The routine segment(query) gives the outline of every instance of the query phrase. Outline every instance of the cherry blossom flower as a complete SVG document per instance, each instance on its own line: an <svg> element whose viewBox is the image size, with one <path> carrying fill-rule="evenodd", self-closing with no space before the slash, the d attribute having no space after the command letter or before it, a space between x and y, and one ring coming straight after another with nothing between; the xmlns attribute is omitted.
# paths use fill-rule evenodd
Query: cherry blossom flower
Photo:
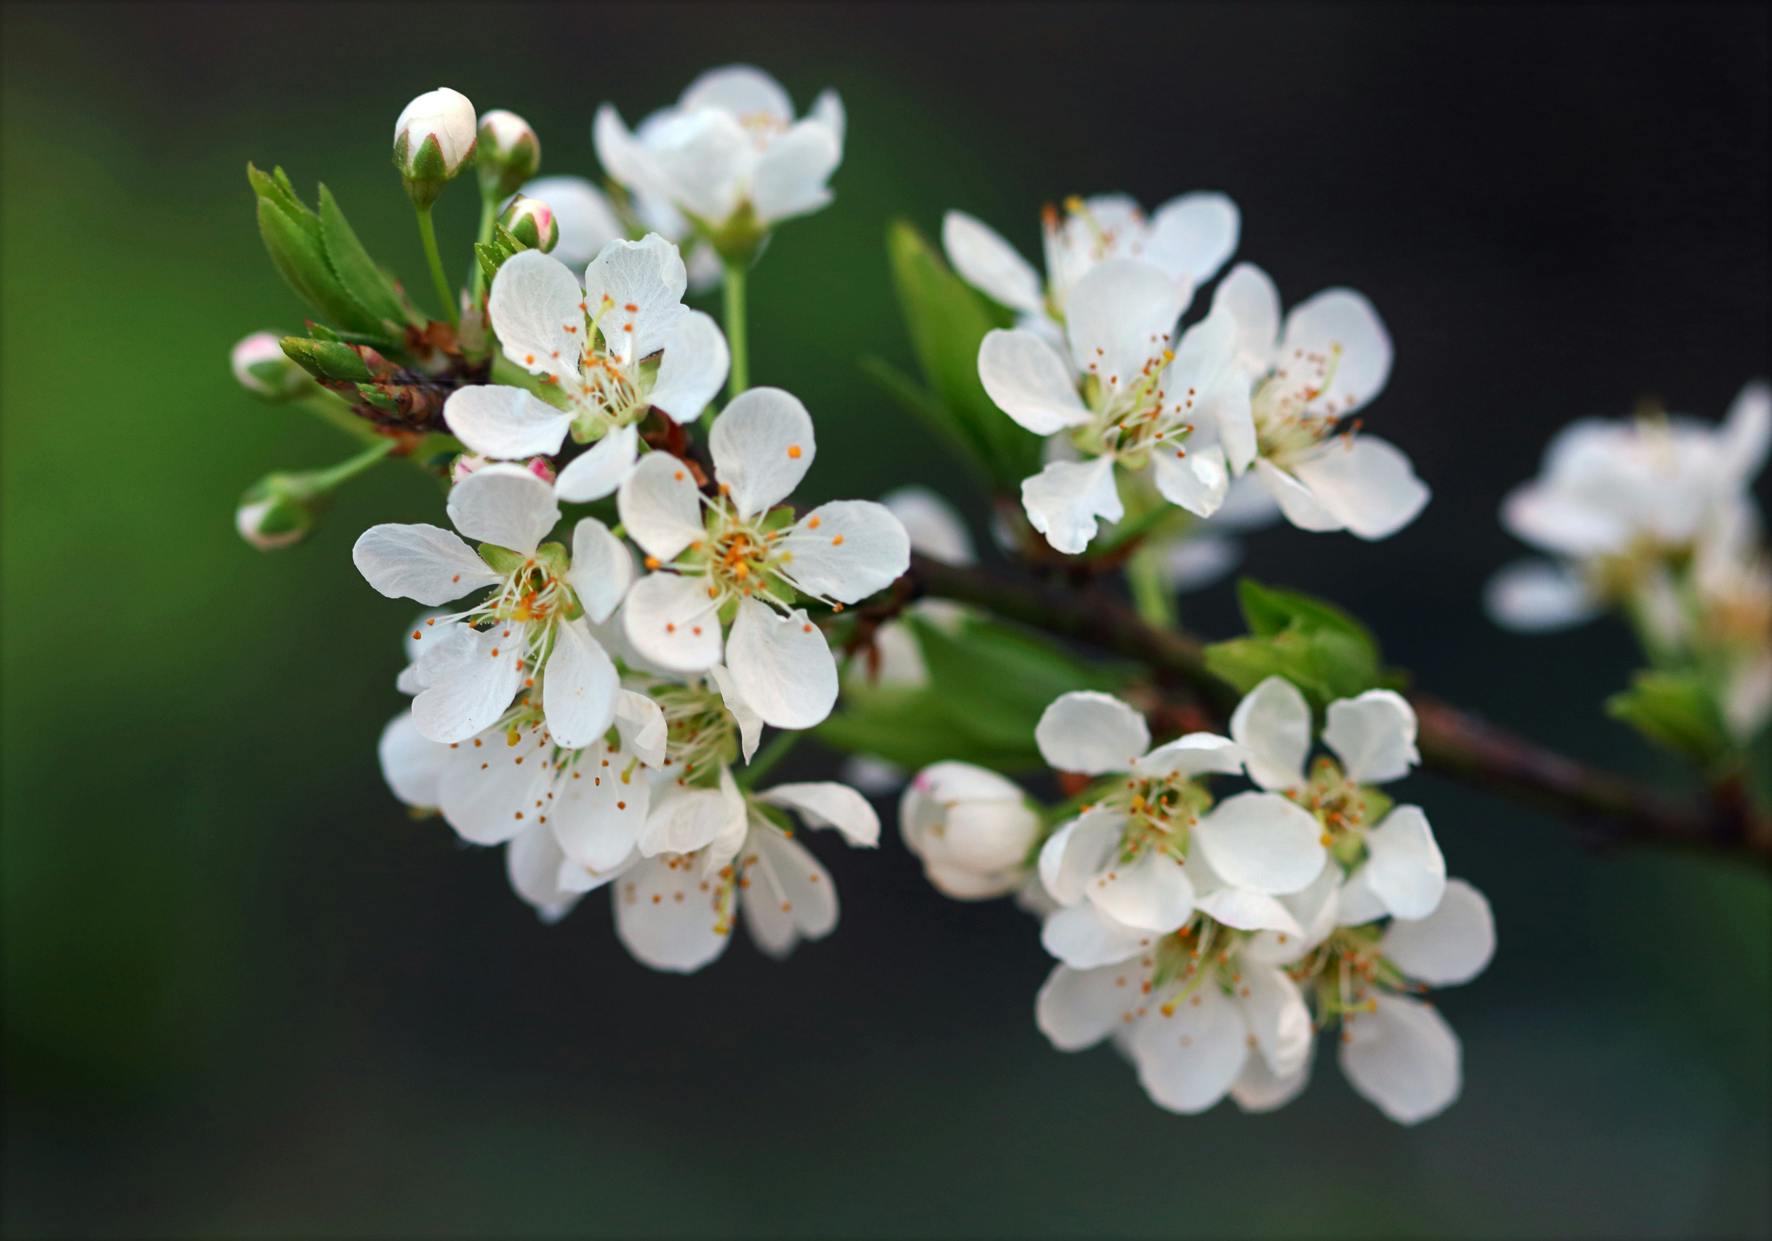
<svg viewBox="0 0 1772 1241"><path fill-rule="evenodd" d="M617 499L623 526L647 556L649 574L636 583L622 611L624 633L640 655L658 667L683 672L702 671L724 661L738 692L763 721L781 728L807 728L825 719L834 704L838 686L836 667L822 632L796 603L805 598L838 607L856 602L891 584L910 564L905 528L883 505L865 501L833 501L796 520L782 505L816 455L812 422L801 402L780 389L754 388L736 397L713 423L708 439L718 492L703 495L688 464L664 452L648 453L621 486Z"/></svg>
<svg viewBox="0 0 1772 1241"><path fill-rule="evenodd" d="M1080 554L1097 533L1099 520L1118 521L1125 514L1115 469L1136 475L1149 468L1152 484L1163 499L1199 516L1209 516L1223 503L1231 469L1244 469L1256 452L1248 383L1235 364L1236 322L1228 312L1212 314L1174 343L1173 334L1186 294L1159 269L1132 259L1112 259L1095 266L1071 291L1065 325L1066 353L1027 329L993 330L981 342L977 371L990 398L1021 426L1049 440L1060 456L1022 484L1021 496L1029 521L1058 551Z"/></svg>
<svg viewBox="0 0 1772 1241"><path fill-rule="evenodd" d="M1213 312L1233 315L1238 366L1255 383L1251 403L1255 441L1252 453L1229 453L1235 472L1251 467L1293 525L1309 531L1346 530L1369 541L1389 537L1412 521L1429 499L1429 490L1415 475L1407 457L1388 442L1363 433L1356 413L1382 391L1391 369L1392 345L1380 318L1365 297L1350 289L1328 289L1298 305L1282 321L1279 297L1271 279L1260 268L1246 262L1235 266L1214 291Z"/></svg>
<svg viewBox="0 0 1772 1241"><path fill-rule="evenodd" d="M550 176L533 179L521 186L521 194L547 202L553 210L560 237L551 254L572 268L589 263L609 242L630 236L622 215L605 193L586 177ZM632 214L643 232L655 233L678 246L687 269L688 290L693 294L707 291L719 284L723 272L718 255L696 236L686 220L667 203L638 190L630 195Z"/></svg>
<svg viewBox="0 0 1772 1241"><path fill-rule="evenodd" d="M615 182L679 210L699 231L716 236L739 233L745 246L779 222L816 211L833 199L827 181L841 161L845 127L843 107L835 92L822 92L806 117L796 120L790 97L771 76L751 66L738 65L706 71L686 88L676 104L653 114L631 132L612 104L599 107L592 134L600 162Z"/></svg>
<svg viewBox="0 0 1772 1241"><path fill-rule="evenodd" d="M636 242L610 241L586 269L583 290L564 263L537 251L520 252L501 265L490 290L489 313L505 357L543 380L561 404L553 405L521 388L497 384L464 386L450 396L443 412L450 429L474 452L503 459L558 453L568 434L594 446L567 464L557 481L560 498L583 503L611 495L632 468L638 452L638 423L654 408L679 421L696 418L725 382L730 358L724 337L710 316L682 305L687 276L676 247L655 234Z"/></svg>
<svg viewBox="0 0 1772 1241"><path fill-rule="evenodd" d="M719 788L680 791L654 811L649 830L659 838L675 837L684 848L654 854L627 869L612 886L617 934L635 958L654 969L688 974L712 962L725 950L736 922L741 916L754 943L771 957L785 956L799 941L821 939L834 929L838 918L837 894L829 874L813 854L797 841L786 814L792 813L808 828L834 827L852 846L873 847L878 842L879 820L864 798L851 788L831 782L782 784L756 795L741 793L724 769Z"/></svg>
<svg viewBox="0 0 1772 1241"><path fill-rule="evenodd" d="M1030 853L1041 835L1041 820L1020 788L999 774L966 762L941 762L920 770L909 784L900 803L900 831L907 848L921 859L927 879L946 895L963 900L988 899L1018 890L1029 877Z"/></svg>
<svg viewBox="0 0 1772 1241"><path fill-rule="evenodd" d="M1241 220L1235 204L1221 193L1195 192L1170 199L1147 218L1135 200L1118 194L1066 199L1063 213L1050 205L1043 214L1045 279L995 230L967 213L950 210L943 219L942 243L949 262L963 279L1003 306L1026 317L1023 326L1038 329L1042 323L1063 324L1071 290L1094 268L1112 259L1138 259L1159 269L1176 285L1180 309L1185 309L1197 287L1211 279L1236 249Z"/></svg>
<svg viewBox="0 0 1772 1241"><path fill-rule="evenodd" d="M590 628L618 606L633 572L628 551L599 521L589 517L576 524L571 552L559 543L542 544L560 516L552 488L523 466L500 464L478 469L451 490L447 509L458 534L427 524L381 524L368 529L353 546L353 562L369 583L386 597L407 598L435 607L491 587L479 604L432 621L413 633L421 648L417 663L423 686L413 705L414 724L424 736L442 743L463 742L498 724L523 718L539 704L554 743L570 747L586 745L608 730L616 708L617 670ZM480 542L478 554L461 536Z"/></svg>
<svg viewBox="0 0 1772 1241"><path fill-rule="evenodd" d="M1414 805L1391 806L1390 799L1371 786L1398 780L1421 760L1416 747L1417 721L1409 702L1393 691L1378 689L1328 704L1322 740L1336 757L1322 756L1306 770L1312 735L1312 713L1302 693L1286 679L1274 675L1261 682L1238 704L1230 723L1231 736L1245 749L1249 777L1262 788L1281 793L1309 811L1322 826L1323 843L1353 869L1339 897L1344 919L1364 922L1388 915L1421 919L1435 909L1445 888L1445 863L1425 814Z"/></svg>
<svg viewBox="0 0 1772 1241"><path fill-rule="evenodd" d="M1200 777L1243 772L1247 754L1235 741L1208 733L1191 733L1152 749L1145 719L1119 699L1103 693L1083 692L1062 695L1043 714L1035 734L1042 756L1056 769L1095 777L1112 776L1093 791L1078 817L1060 827L1042 847L1038 868L1045 890L1062 907L1045 921L1041 938L1049 953L1080 970L1124 960L1145 950L1156 938L1184 927L1199 910L1224 925L1246 930L1277 929L1297 933L1299 926L1277 897L1304 890L1324 870L1326 854L1317 820L1286 798L1267 792L1244 792L1215 803Z"/></svg>
<svg viewBox="0 0 1772 1241"><path fill-rule="evenodd" d="M1749 503L1750 485L1764 467L1772 437L1772 388L1758 380L1744 388L1719 426L1679 416L1621 420L1584 419L1564 428L1549 444L1540 476L1512 491L1502 505L1502 523L1512 534L1552 557L1518 562L1500 571L1489 585L1485 599L1491 615L1501 624L1526 631L1552 630L1583 622L1616 603L1637 604L1645 589L1659 589L1656 579L1669 560L1686 560L1707 534L1716 535L1718 551L1750 517L1736 512Z"/></svg>

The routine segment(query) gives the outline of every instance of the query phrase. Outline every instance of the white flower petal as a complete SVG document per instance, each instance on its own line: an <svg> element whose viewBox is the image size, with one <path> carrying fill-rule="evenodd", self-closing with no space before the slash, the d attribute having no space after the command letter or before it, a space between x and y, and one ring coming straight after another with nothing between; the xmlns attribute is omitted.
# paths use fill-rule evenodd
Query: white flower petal
<svg viewBox="0 0 1772 1241"><path fill-rule="evenodd" d="M538 825L520 833L508 842L505 854L507 877L514 892L534 908L543 922L550 923L559 922L577 901L579 895L560 887L559 875L564 858L548 829Z"/></svg>
<svg viewBox="0 0 1772 1241"><path fill-rule="evenodd" d="M1304 1067L1285 1077L1276 1077L1262 1055L1247 1057L1243 1071L1231 1088L1230 1095L1241 1109L1250 1113L1265 1113L1283 1106L1299 1096L1309 1082L1309 1058L1308 1053Z"/></svg>
<svg viewBox="0 0 1772 1241"><path fill-rule="evenodd" d="M358 538L352 549L353 563L376 592L391 598L410 598L432 607L444 604L474 590L495 584L501 579L462 539L452 532L431 525L385 523L371 527Z"/></svg>
<svg viewBox="0 0 1772 1241"><path fill-rule="evenodd" d="M544 714L555 741L565 749L587 746L607 732L614 719L615 696L619 686L619 675L612 661L591 632L585 619L557 623L555 645L546 662L542 695Z"/></svg>
<svg viewBox="0 0 1772 1241"><path fill-rule="evenodd" d="M607 354L624 366L663 349L688 312L681 302L687 286L687 271L676 246L654 232L635 242L620 238L607 244L586 269L583 303L598 324Z"/></svg>
<svg viewBox="0 0 1772 1241"><path fill-rule="evenodd" d="M1287 521L1299 529L1314 532L1330 532L1345 528L1344 520L1328 509L1298 478L1263 458L1257 458L1253 466L1256 476L1276 503Z"/></svg>
<svg viewBox="0 0 1772 1241"><path fill-rule="evenodd" d="M1718 458L1735 477L1745 482L1756 477L1765 464L1772 445L1772 386L1762 379L1749 382L1733 402L1720 429Z"/></svg>
<svg viewBox="0 0 1772 1241"><path fill-rule="evenodd" d="M1094 267L1070 290L1065 303L1066 333L1075 370L1096 377L1107 391L1122 392L1144 379L1144 368L1171 347L1177 319L1192 293L1152 265L1129 259L1110 259Z"/></svg>
<svg viewBox="0 0 1772 1241"><path fill-rule="evenodd" d="M836 889L827 870L806 848L772 828L761 827L751 830L739 865L748 883L738 899L748 931L756 945L770 956L780 958L790 952L800 939L817 940L834 931L839 915Z"/></svg>
<svg viewBox="0 0 1772 1241"><path fill-rule="evenodd" d="M1390 923L1379 943L1379 951L1411 979L1433 986L1457 985L1470 981L1486 967L1495 951L1496 935L1492 911L1484 895L1460 878L1447 881L1442 898L1432 913L1418 921L1398 917Z"/></svg>
<svg viewBox="0 0 1772 1241"><path fill-rule="evenodd" d="M1078 393L1076 379L1068 362L1042 337L1026 329L992 329L981 342L978 357L978 377L992 401L1022 427L1039 435L1050 435L1068 427L1084 425L1092 418Z"/></svg>
<svg viewBox="0 0 1772 1241"><path fill-rule="evenodd" d="M1218 445L1209 445L1191 450L1165 445L1155 449L1151 458L1155 485L1166 500L1199 517L1210 517L1222 505L1229 483L1229 475L1223 451Z"/></svg>
<svg viewBox="0 0 1772 1241"><path fill-rule="evenodd" d="M430 634L437 644L424 651L419 664L426 687L413 699L413 718L422 735L441 743L464 742L496 723L513 699L524 677L524 636L515 625L497 624L482 633L463 625L453 625Z"/></svg>
<svg viewBox="0 0 1772 1241"><path fill-rule="evenodd" d="M605 498L616 491L635 468L639 439L637 425L613 428L601 439L566 465L556 480L556 494L560 499L576 503L588 503Z"/></svg>
<svg viewBox="0 0 1772 1241"><path fill-rule="evenodd" d="M732 401L713 423L708 441L717 479L726 488L739 518L748 518L786 499L804 476L815 455L813 424L803 404L789 393L777 388L750 388Z"/></svg>
<svg viewBox="0 0 1772 1241"><path fill-rule="evenodd" d="M1312 1020L1299 987L1284 971L1274 966L1245 963L1242 970L1243 980L1237 995L1245 1018L1263 1056L1277 1077L1289 1077L1305 1067L1313 1044Z"/></svg>
<svg viewBox="0 0 1772 1241"><path fill-rule="evenodd" d="M835 664L823 634L799 608L782 617L755 599L742 600L727 643L726 664L740 693L766 724L785 729L809 729L827 718L835 703L839 684Z"/></svg>
<svg viewBox="0 0 1772 1241"><path fill-rule="evenodd" d="M1162 548L1160 566L1167 589L1173 592L1184 592L1202 589L1220 580L1236 567L1242 556L1241 546L1236 540L1203 533L1190 532L1186 537L1173 542Z"/></svg>
<svg viewBox="0 0 1772 1241"><path fill-rule="evenodd" d="M473 452L496 458L513 459L536 455L552 455L558 453L573 419L570 413L554 408L523 389L501 385L471 385L457 389L444 403L444 418L451 432Z"/></svg>
<svg viewBox="0 0 1772 1241"><path fill-rule="evenodd" d="M613 535L603 522L593 517L581 518L574 528L571 564L567 579L590 621L600 625L611 616L627 592L633 576L632 556L625 544Z"/></svg>
<svg viewBox="0 0 1772 1241"><path fill-rule="evenodd" d="M728 775L723 773L721 787L685 789L670 786L653 803L639 842L640 852L648 857L669 854L688 854L711 844L722 837L738 833L742 839L746 811L743 799Z"/></svg>
<svg viewBox="0 0 1772 1241"><path fill-rule="evenodd" d="M900 522L909 537L911 547L918 552L955 565L969 565L975 562L976 556L970 532L960 515L948 501L931 489L919 486L905 486L887 493L881 497L882 502Z"/></svg>
<svg viewBox="0 0 1772 1241"><path fill-rule="evenodd" d="M1382 321L1368 299L1354 290L1339 288L1323 291L1295 307L1286 318L1280 350L1280 363L1299 354L1332 357L1332 373L1323 392L1312 401L1312 408L1331 409L1339 415L1358 409L1379 395L1388 380L1392 361L1392 344Z"/></svg>
<svg viewBox="0 0 1772 1241"><path fill-rule="evenodd" d="M626 231L605 195L587 178L569 176L552 176L533 179L521 187L521 194L545 203L552 210L558 229L558 240L550 254L571 270L588 263L608 242L626 236Z"/></svg>
<svg viewBox="0 0 1772 1241"><path fill-rule="evenodd" d="M816 97L808 112L808 116L826 125L831 131L840 145L844 142L846 133L846 113L840 97L835 90L827 88Z"/></svg>
<svg viewBox="0 0 1772 1241"><path fill-rule="evenodd" d="M1504 567L1491 577L1484 590L1485 609L1496 624L1523 632L1545 632L1577 625L1598 616L1604 606L1578 572L1564 563L1529 558Z"/></svg>
<svg viewBox="0 0 1772 1241"><path fill-rule="evenodd" d="M1094 691L1065 693L1046 708L1036 726L1035 739L1042 756L1049 765L1058 770L1093 775L1126 771L1149 750L1150 733L1142 714L1112 695Z"/></svg>
<svg viewBox="0 0 1772 1241"><path fill-rule="evenodd" d="M676 858L645 859L626 873L612 888L617 935L633 956L643 964L661 971L690 973L710 963L723 952L730 938L730 915L721 911L713 885L704 885L697 871Z"/></svg>
<svg viewBox="0 0 1772 1241"><path fill-rule="evenodd" d="M649 555L664 563L673 560L689 545L700 540L704 534L698 489L688 465L665 452L647 453L622 483L617 493L617 509L626 533Z"/></svg>
<svg viewBox="0 0 1772 1241"><path fill-rule="evenodd" d="M948 211L942 221L942 243L948 262L963 279L1004 307L1029 314L1041 314L1043 309L1043 296L1039 274L1004 238L977 218L961 211Z"/></svg>
<svg viewBox="0 0 1772 1241"><path fill-rule="evenodd" d="M646 694L624 689L617 693L615 703L615 720L625 750L639 758L642 763L653 768L661 767L666 756L668 740L668 725L662 707Z"/></svg>
<svg viewBox="0 0 1772 1241"><path fill-rule="evenodd" d="M1359 873L1388 913L1400 918L1424 919L1438 906L1446 887L1446 866L1425 814L1415 805L1396 806L1366 838L1369 855Z"/></svg>
<svg viewBox="0 0 1772 1241"><path fill-rule="evenodd" d="M1037 994L1035 1010L1037 1028L1061 1051L1079 1051L1095 1045L1126 1022L1143 999L1139 979L1133 971L1119 964L1081 971L1060 963L1054 967Z"/></svg>
<svg viewBox="0 0 1772 1241"><path fill-rule="evenodd" d="M526 555L534 552L561 517L551 486L521 465L496 463L477 470L450 489L446 508L454 526L464 536Z"/></svg>
<svg viewBox="0 0 1772 1241"><path fill-rule="evenodd" d="M439 807L445 819L465 841L484 845L499 844L541 824L548 811L547 793L552 774L550 763L551 744L543 731L535 728L520 736L517 745L509 745L503 736L476 737L457 746L439 784Z"/></svg>
<svg viewBox="0 0 1772 1241"><path fill-rule="evenodd" d="M759 795L756 800L791 809L811 828L835 827L852 846L873 847L878 844L880 827L877 813L861 794L844 784L828 782L782 783Z"/></svg>
<svg viewBox="0 0 1772 1241"><path fill-rule="evenodd" d="M601 104L594 117L592 137L598 160L609 176L622 185L655 193L659 191L660 177L649 152L635 137L612 104ZM586 261L609 240L625 235L625 229L619 229L584 256Z"/></svg>
<svg viewBox="0 0 1772 1241"><path fill-rule="evenodd" d="M384 779L397 798L407 805L417 808L436 807L439 801L439 783L451 753L449 747L429 740L419 732L409 711L403 711L384 728L378 743L378 759Z"/></svg>
<svg viewBox="0 0 1772 1241"><path fill-rule="evenodd" d="M806 595L853 605L888 586L909 568L910 544L904 527L885 505L869 501L835 501L822 505L800 519L780 540L778 547L783 556L783 574Z"/></svg>
<svg viewBox="0 0 1772 1241"><path fill-rule="evenodd" d="M709 670L709 675L718 688L727 711L731 714L739 730L741 755L748 765L757 750L764 724L763 720L744 698L730 672L725 666L717 664Z"/></svg>
<svg viewBox="0 0 1772 1241"><path fill-rule="evenodd" d="M589 876L573 881L575 889L588 878L606 881L617 873L637 847L649 821L652 788L645 772L634 766L635 754L599 742L578 752L556 785L556 796L547 809L548 822L565 857Z"/></svg>
<svg viewBox="0 0 1772 1241"><path fill-rule="evenodd" d="M1245 944L1243 951L1246 959L1278 966L1290 965L1303 957L1331 934L1339 921L1342 874L1339 865L1326 865L1316 879L1302 891L1278 899L1301 930L1275 927L1262 931Z"/></svg>
<svg viewBox="0 0 1772 1241"><path fill-rule="evenodd" d="M1093 904L1087 901L1056 911L1047 917L1042 928L1041 941L1047 952L1062 962L1078 969L1090 969L1123 961L1135 956L1153 942L1152 934L1120 925Z"/></svg>
<svg viewBox="0 0 1772 1241"><path fill-rule="evenodd" d="M1196 287L1211 279L1235 251L1240 231L1240 214L1233 200L1217 192L1192 192L1167 201L1153 213L1139 257L1159 267L1172 276L1186 278Z"/></svg>
<svg viewBox="0 0 1772 1241"><path fill-rule="evenodd" d="M1432 493L1414 473L1409 458L1387 441L1363 434L1329 442L1314 454L1293 464L1293 473L1320 504L1358 537L1369 540L1385 539L1409 524L1427 503Z"/></svg>
<svg viewBox="0 0 1772 1241"><path fill-rule="evenodd" d="M1399 693L1374 688L1352 699L1337 700L1328 706L1322 737L1325 744L1335 753L1349 778L1360 784L1379 784L1399 779L1422 760L1416 747L1417 721L1412 707Z"/></svg>
<svg viewBox="0 0 1772 1241"><path fill-rule="evenodd" d="M1154 1103L1179 1114L1198 1114L1220 1102L1238 1078L1248 1057L1249 1030L1241 1010L1210 979L1166 1016L1159 1012L1145 1017L1132 1031L1130 1050L1141 1084Z"/></svg>
<svg viewBox="0 0 1772 1241"><path fill-rule="evenodd" d="M1376 997L1376 1011L1345 1017L1339 1058L1343 1071L1353 1088L1395 1122L1411 1125L1439 1114L1457 1098L1461 1083L1461 1048L1455 1033L1433 1007L1405 997L1382 994Z"/></svg>
<svg viewBox="0 0 1772 1241"><path fill-rule="evenodd" d="M836 133L825 122L809 119L795 123L787 132L773 139L756 164L751 183L751 202L759 223L768 226L815 211L832 200L826 183L842 159L842 145Z"/></svg>
<svg viewBox="0 0 1772 1241"><path fill-rule="evenodd" d="M1296 940L1301 934L1301 927L1280 898L1236 887L1222 886L1202 891L1197 898L1198 909L1225 926L1241 930L1289 936ZM1200 859L1195 859L1196 870Z"/></svg>
<svg viewBox="0 0 1772 1241"><path fill-rule="evenodd" d="M713 319L702 311L691 311L682 317L666 342L654 384L648 395L651 405L677 422L693 422L714 398L726 381L730 365L730 353L725 337Z"/></svg>
<svg viewBox="0 0 1772 1241"><path fill-rule="evenodd" d="M1081 554L1098 531L1098 518L1116 523L1125 514L1114 479L1112 458L1104 457L1085 462L1055 461L1021 484L1021 499L1031 525L1046 537L1053 549L1069 554Z"/></svg>
<svg viewBox="0 0 1772 1241"><path fill-rule="evenodd" d="M669 116L646 129L646 174L656 180L658 190L675 205L717 228L741 205L743 191L755 166L758 156L748 134L736 119L722 110L706 110Z"/></svg>
<svg viewBox="0 0 1772 1241"><path fill-rule="evenodd" d="M1228 885L1271 895L1299 892L1319 876L1327 855L1321 842L1322 828L1311 814L1276 793L1240 793L1221 802L1193 827L1193 840L1212 868Z"/></svg>
<svg viewBox="0 0 1772 1241"><path fill-rule="evenodd" d="M1109 860L1117 854L1127 821L1124 813L1110 807L1095 807L1058 829L1044 843L1037 861L1040 880L1051 897L1061 905L1073 905L1085 896L1087 880L1106 867Z"/></svg>
<svg viewBox="0 0 1772 1241"><path fill-rule="evenodd" d="M686 111L713 109L724 111L738 119L758 118L785 123L793 120L792 102L786 91L770 74L759 68L745 64L734 64L704 71L687 86L679 97L679 107Z"/></svg>
<svg viewBox="0 0 1772 1241"><path fill-rule="evenodd" d="M1261 268L1249 263L1239 263L1223 278L1215 292L1212 305L1214 313L1222 308L1230 311L1236 318L1239 366L1252 377L1260 377L1268 371L1277 354L1281 319L1281 306L1278 293L1271 279Z"/></svg>
<svg viewBox="0 0 1772 1241"><path fill-rule="evenodd" d="M1118 866L1096 875L1087 885L1088 899L1115 921L1129 928L1163 934L1175 931L1187 922L1194 910L1194 887L1183 865L1164 850L1152 847L1130 866Z"/></svg>
<svg viewBox="0 0 1772 1241"><path fill-rule="evenodd" d="M536 250L524 250L502 263L492 282L488 304L491 323L506 357L532 374L575 378L579 372L579 358L586 343L584 296L573 273L559 259Z"/></svg>
<svg viewBox="0 0 1772 1241"><path fill-rule="evenodd" d="M1135 763L1133 768L1139 775L1149 778L1172 775L1193 776L1210 773L1227 774L1242 774L1247 756L1243 747L1230 739L1209 733L1190 733L1157 747Z"/></svg>
<svg viewBox="0 0 1772 1241"><path fill-rule="evenodd" d="M652 573L642 578L629 590L621 614L623 635L643 659L662 669L679 672L704 671L721 661L722 632L714 601L709 599L704 578L666 573Z"/></svg>
<svg viewBox="0 0 1772 1241"><path fill-rule="evenodd" d="M1262 788L1275 792L1301 787L1306 782L1305 763L1311 745L1312 719L1310 708L1302 693L1287 679L1273 675L1260 683L1243 698L1233 713L1230 723L1231 735L1248 750L1247 768L1251 779Z"/></svg>

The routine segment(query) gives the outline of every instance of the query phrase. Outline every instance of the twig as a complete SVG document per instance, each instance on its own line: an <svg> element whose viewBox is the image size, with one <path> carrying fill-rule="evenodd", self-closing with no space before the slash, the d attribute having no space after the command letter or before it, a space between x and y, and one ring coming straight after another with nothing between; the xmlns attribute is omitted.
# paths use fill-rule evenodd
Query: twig
<svg viewBox="0 0 1772 1241"><path fill-rule="evenodd" d="M1431 696L1411 694L1420 725L1418 742L1426 768L1493 793L1532 803L1566 817L1600 843L1656 843L1732 854L1772 867L1772 823L1750 811L1745 797L1727 790L1708 797L1674 798L1639 781L1587 766ZM1005 618L1136 659L1190 688L1224 717L1236 703L1236 691L1207 670L1202 642L1187 634L1148 626L1126 603L1098 586L1079 590L1074 583L1050 584L1025 575L980 567L962 567L914 554L910 574L920 592L978 606Z"/></svg>

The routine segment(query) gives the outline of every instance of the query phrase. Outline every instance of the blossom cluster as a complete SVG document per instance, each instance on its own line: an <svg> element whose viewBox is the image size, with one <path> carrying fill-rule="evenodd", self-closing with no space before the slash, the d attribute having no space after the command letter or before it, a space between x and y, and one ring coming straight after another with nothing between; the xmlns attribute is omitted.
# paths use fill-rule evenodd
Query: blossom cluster
<svg viewBox="0 0 1772 1241"><path fill-rule="evenodd" d="M1074 692L1055 700L1039 721L1036 740L1048 765L1083 786L1074 799L1043 813L1010 780L967 763L939 763L916 774L901 804L901 834L938 888L959 900L1014 893L1043 919L1040 941L1057 962L1035 1001L1036 1024L1057 1049L1076 1052L1110 1039L1131 1061L1149 1098L1169 1111L1197 1114L1228 1096L1247 1111L1270 1111L1295 1097L1307 1083L1317 1035L1337 1032L1341 1067L1353 1087L1395 1121L1413 1124L1443 1111L1460 1092L1461 1052L1457 1036L1421 993L1470 980L1486 966L1496 943L1490 907L1475 887L1451 878L1424 811L1392 800L1379 786L1403 778L1418 761L1415 712L1399 694L1381 688L1329 704L1319 733L1304 695L1284 678L1272 676L1245 696L1230 719L1230 737L1196 731L1153 747L1145 717L1119 698L1096 692ZM1244 777L1254 788L1227 792L1222 782ZM1314 734L1329 752L1310 761Z"/></svg>

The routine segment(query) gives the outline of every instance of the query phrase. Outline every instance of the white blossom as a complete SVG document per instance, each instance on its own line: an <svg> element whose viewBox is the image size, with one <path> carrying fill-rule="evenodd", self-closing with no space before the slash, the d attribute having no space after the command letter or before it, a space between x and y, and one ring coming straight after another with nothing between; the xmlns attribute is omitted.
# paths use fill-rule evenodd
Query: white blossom
<svg viewBox="0 0 1772 1241"><path fill-rule="evenodd" d="M997 773L964 762L941 762L920 770L909 783L900 802L900 831L907 848L921 859L926 876L939 890L956 899L973 900L1002 896L1021 887L1030 876L1029 854L1040 837L1041 821L1018 786Z"/></svg>

